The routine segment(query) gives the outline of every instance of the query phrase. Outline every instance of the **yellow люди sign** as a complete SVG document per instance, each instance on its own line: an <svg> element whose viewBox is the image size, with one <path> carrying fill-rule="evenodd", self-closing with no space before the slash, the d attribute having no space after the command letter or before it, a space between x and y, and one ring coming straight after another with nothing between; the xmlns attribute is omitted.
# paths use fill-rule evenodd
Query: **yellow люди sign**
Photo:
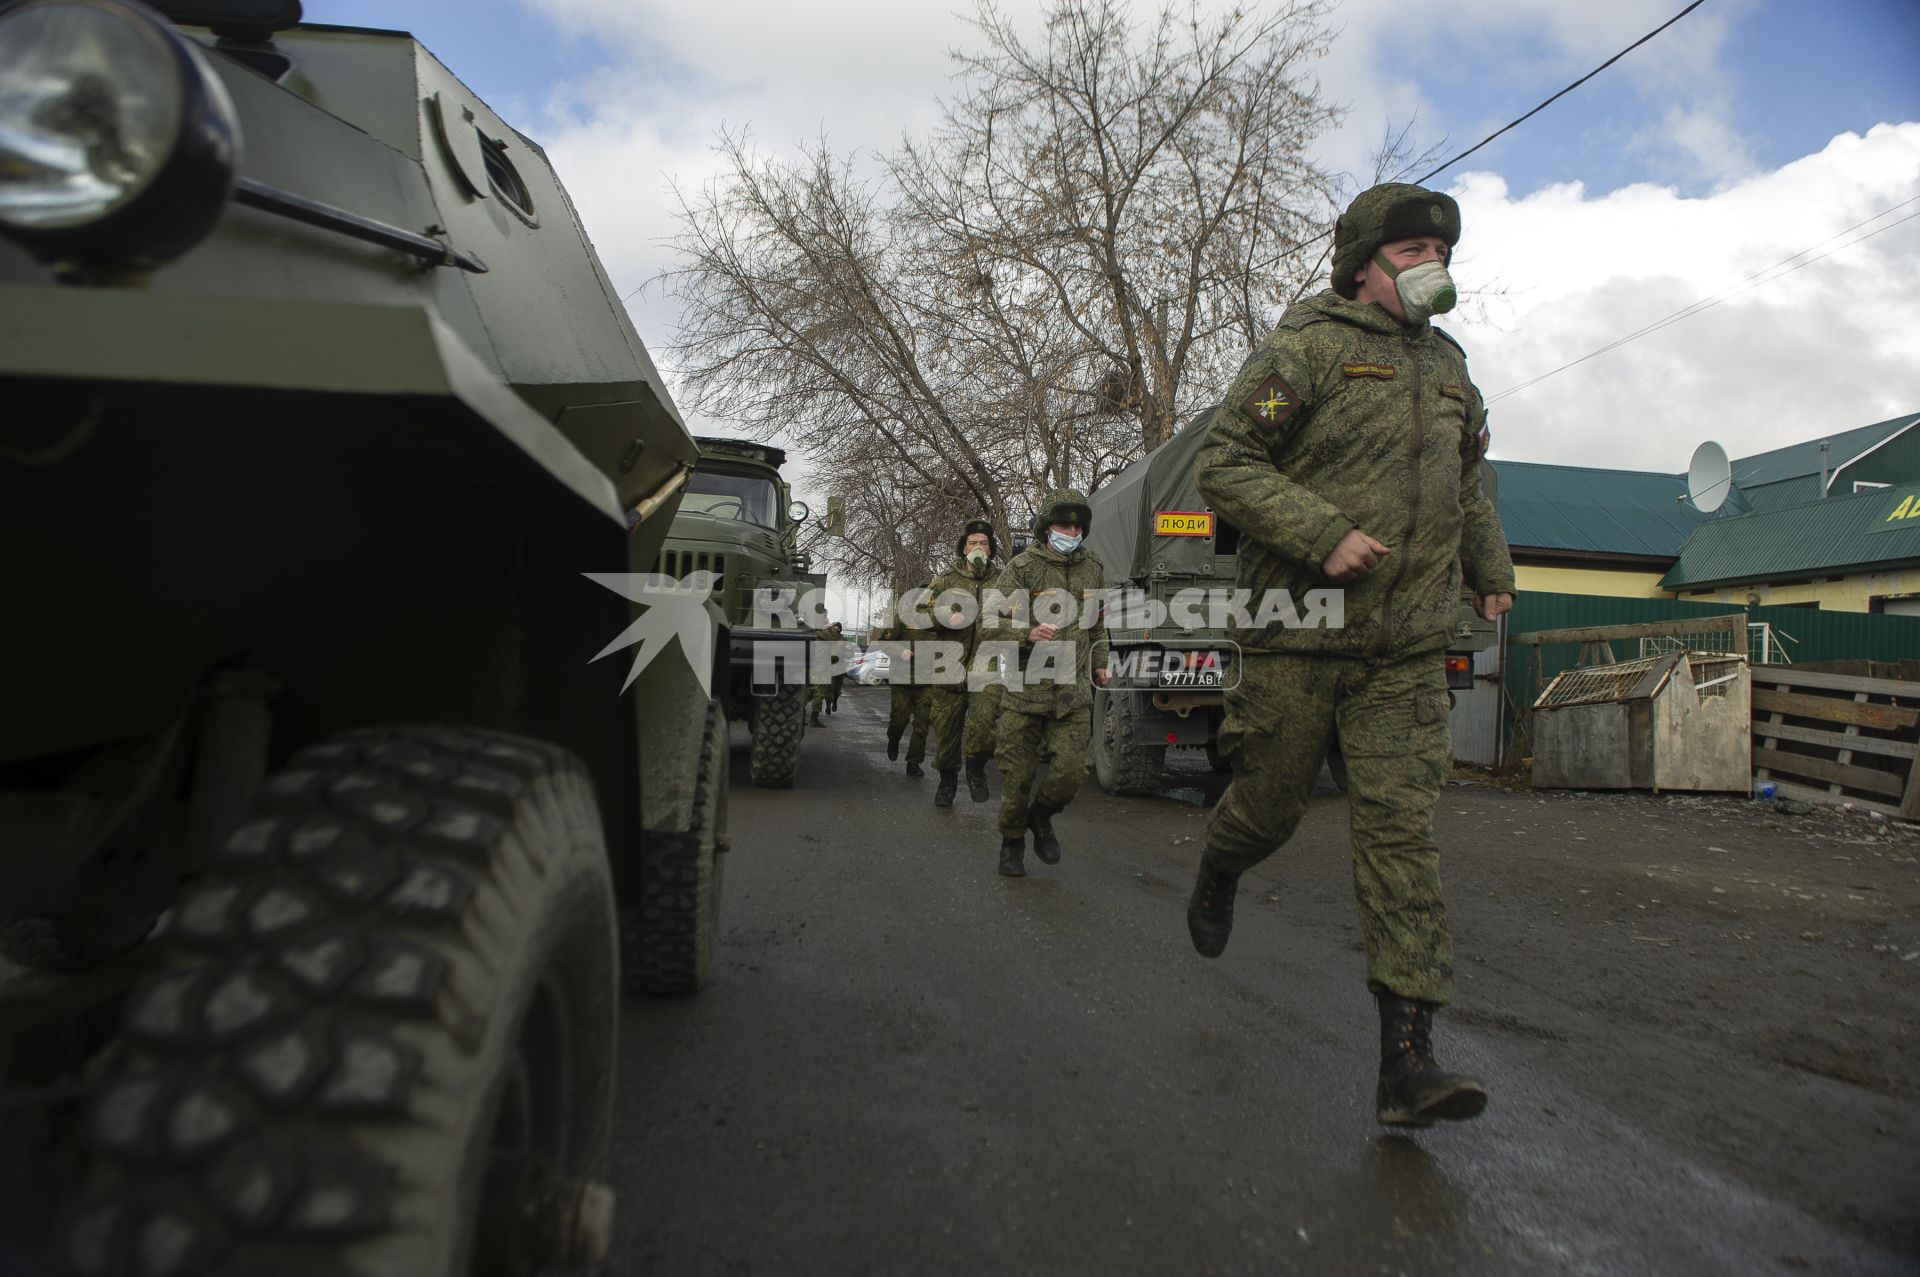
<svg viewBox="0 0 1920 1277"><path fill-rule="evenodd" d="M1210 512L1158 511L1155 515L1155 536L1184 536L1203 537L1212 535L1212 517Z"/></svg>

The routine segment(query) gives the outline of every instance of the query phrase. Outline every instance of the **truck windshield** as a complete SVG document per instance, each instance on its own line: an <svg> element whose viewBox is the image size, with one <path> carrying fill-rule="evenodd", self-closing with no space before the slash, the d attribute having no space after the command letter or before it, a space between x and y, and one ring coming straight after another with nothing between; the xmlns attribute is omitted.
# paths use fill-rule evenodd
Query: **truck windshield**
<svg viewBox="0 0 1920 1277"><path fill-rule="evenodd" d="M777 491L774 483L766 479L697 471L689 482L680 507L683 513L696 513L748 522L777 530Z"/></svg>

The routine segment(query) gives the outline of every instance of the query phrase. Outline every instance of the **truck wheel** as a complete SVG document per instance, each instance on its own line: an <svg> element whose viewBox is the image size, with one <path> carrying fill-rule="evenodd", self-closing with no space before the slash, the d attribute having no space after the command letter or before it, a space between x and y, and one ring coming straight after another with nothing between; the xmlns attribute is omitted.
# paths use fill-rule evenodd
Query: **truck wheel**
<svg viewBox="0 0 1920 1277"><path fill-rule="evenodd" d="M804 727L805 687L783 685L775 695L757 699L752 722L749 761L750 780L756 786L772 788L791 788L795 779Z"/></svg>
<svg viewBox="0 0 1920 1277"><path fill-rule="evenodd" d="M703 988L709 977L718 924L718 911L727 841L727 794L731 772L727 720L720 704L709 701L695 784L692 823L684 834L646 834L640 862L638 904L620 909L625 980L629 991L656 995L693 994Z"/></svg>
<svg viewBox="0 0 1920 1277"><path fill-rule="evenodd" d="M1097 780L1107 792L1118 795L1149 793L1160 789L1166 745L1143 743L1139 718L1143 695L1133 692L1095 692L1092 737L1094 767Z"/></svg>
<svg viewBox="0 0 1920 1277"><path fill-rule="evenodd" d="M468 1277L587 1265L604 1253L611 1229L612 1193L600 1184L611 1106L617 963L612 885L599 812L583 764L555 746L502 734L425 728L348 733L304 750L269 780L206 873L184 886L147 975L135 984L81 1127L89 1154L73 1202L54 1228L57 1270L84 1274L353 1274L359 1277Z"/></svg>

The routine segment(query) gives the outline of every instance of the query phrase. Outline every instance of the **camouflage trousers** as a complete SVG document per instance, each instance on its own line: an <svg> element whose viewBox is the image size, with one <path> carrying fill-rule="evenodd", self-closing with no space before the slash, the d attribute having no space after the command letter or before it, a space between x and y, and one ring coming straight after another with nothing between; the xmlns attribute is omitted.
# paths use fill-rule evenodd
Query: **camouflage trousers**
<svg viewBox="0 0 1920 1277"><path fill-rule="evenodd" d="M968 758L991 756L994 751L996 723L1002 686L996 683L977 691L937 685L929 689L931 728L936 769L943 772L958 770L963 755Z"/></svg>
<svg viewBox="0 0 1920 1277"><path fill-rule="evenodd" d="M807 703L809 707L824 702L830 712L837 709L845 676L836 675L827 683L812 683L808 684Z"/></svg>
<svg viewBox="0 0 1920 1277"><path fill-rule="evenodd" d="M999 717L996 761L1004 790L998 821L1003 838L1022 837L1026 831L1030 802L1058 810L1069 804L1088 772L1090 741L1090 714L1084 704L1060 717L1050 714L1032 714L1003 706ZM1043 748L1048 757L1044 765L1040 762Z"/></svg>
<svg viewBox="0 0 1920 1277"><path fill-rule="evenodd" d="M968 758L989 757L994 755L997 737L996 730L1001 710L1002 697L1005 689L1003 684L996 682L969 693L965 731L964 752Z"/></svg>
<svg viewBox="0 0 1920 1277"><path fill-rule="evenodd" d="M930 699L935 689L930 686L917 686L903 683L892 685L888 731L889 738L906 732L910 723L912 728L906 758L908 762L919 763L925 759L930 716Z"/></svg>
<svg viewBox="0 0 1920 1277"><path fill-rule="evenodd" d="M1337 739L1346 761L1355 892L1364 936L1369 989L1442 1004L1453 998L1453 943L1447 928L1432 824L1435 805L1452 759L1444 669L1438 651L1413 656L1372 661L1358 658L1249 653L1243 658L1238 685L1228 691L1219 747L1232 763L1233 779L1209 820L1206 853L1217 869L1240 873L1265 859L1294 834L1330 746Z"/></svg>

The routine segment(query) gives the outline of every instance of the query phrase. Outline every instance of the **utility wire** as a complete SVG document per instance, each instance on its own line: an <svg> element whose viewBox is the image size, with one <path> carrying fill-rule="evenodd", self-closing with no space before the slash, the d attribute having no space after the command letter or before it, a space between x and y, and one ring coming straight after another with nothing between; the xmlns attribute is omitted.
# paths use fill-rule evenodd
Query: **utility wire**
<svg viewBox="0 0 1920 1277"><path fill-rule="evenodd" d="M1624 48L1588 73L1555 93L1521 116L1508 123L1468 149L1454 156L1416 180L1415 184L1422 184L1485 146L1591 79L1698 8L1705 0L1694 1L1667 21ZM1325 261L1328 249L1323 251L1293 299L1296 303L1317 275L1321 265ZM1332 236L1335 229L1330 228L1321 235L1299 246L1304 248Z"/></svg>
<svg viewBox="0 0 1920 1277"><path fill-rule="evenodd" d="M1699 7L1705 0L1694 1L1665 23L1646 34L1587 74L1553 95L1532 109L1465 151L1453 157L1417 180L1416 184L1421 184L1483 147L1617 62L1628 53L1646 43Z"/></svg>
<svg viewBox="0 0 1920 1277"><path fill-rule="evenodd" d="M1918 196L1872 216L1806 249L1796 253L1685 307L1556 368L1489 396L1486 402L1490 405L1582 363L1704 311L1885 232L1920 217L1920 210L1794 265L1788 264L1870 223L1919 201Z"/></svg>

